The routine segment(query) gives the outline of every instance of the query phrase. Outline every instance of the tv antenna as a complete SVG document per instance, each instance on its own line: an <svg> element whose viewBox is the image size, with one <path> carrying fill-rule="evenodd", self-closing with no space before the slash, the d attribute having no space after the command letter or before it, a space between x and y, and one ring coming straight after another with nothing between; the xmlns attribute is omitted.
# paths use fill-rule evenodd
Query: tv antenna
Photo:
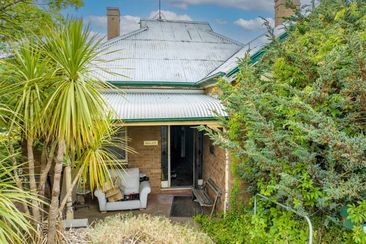
<svg viewBox="0 0 366 244"><path fill-rule="evenodd" d="M161 10L161 0L159 0L159 6L158 19L161 20L162 19Z"/></svg>
<svg viewBox="0 0 366 244"><path fill-rule="evenodd" d="M154 19L158 19L156 20L163 21L161 20L165 19L165 17L162 11L161 6L161 0L159 0L159 6L157 14L152 18Z"/></svg>

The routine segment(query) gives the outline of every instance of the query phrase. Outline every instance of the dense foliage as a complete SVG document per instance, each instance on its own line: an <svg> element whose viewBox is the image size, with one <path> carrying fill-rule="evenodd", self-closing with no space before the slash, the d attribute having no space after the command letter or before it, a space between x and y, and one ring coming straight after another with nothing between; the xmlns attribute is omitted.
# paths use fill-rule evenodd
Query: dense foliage
<svg viewBox="0 0 366 244"><path fill-rule="evenodd" d="M70 7L79 7L83 5L83 0L0 0L0 42L12 40L16 40L20 37L31 34L40 34L46 24L51 24L54 20L63 18L59 14L59 12L62 8Z"/></svg>
<svg viewBox="0 0 366 244"><path fill-rule="evenodd" d="M297 218L289 212L283 212L276 208L260 210L258 215L253 215L252 211L246 210L229 212L224 218L209 219L207 216L201 215L195 217L195 221L200 224L201 228L217 243L303 243L307 243L308 239L308 229L306 223L301 221L301 218ZM318 228L313 232L313 243L364 243L362 239L361 233L353 233L349 231L344 231L341 226L334 225L326 229Z"/></svg>
<svg viewBox="0 0 366 244"><path fill-rule="evenodd" d="M223 120L225 131L217 133L208 129L209 134L215 141L231 151L235 165L234 170L239 177L248 183L250 194L260 193L269 196L274 200L284 203L311 217L317 230L318 236L322 233L329 233L331 228L341 228L345 219L340 214L342 209L348 209L348 217L352 222L354 242L366 242L366 234L362 233L361 224L366 222L366 215L359 210L365 205L366 183L366 40L366 1L333 1L323 0L317 9L307 17L297 16L295 25L289 28L286 42L277 41L270 32L268 37L273 38L273 43L267 50L261 61L255 65L249 65L248 59L243 60L234 85L221 80L220 87L222 91L221 98L227 109L229 120ZM284 225L280 220L286 214L271 207L270 213L262 212L262 224L269 230L276 228L278 233L291 223L288 219ZM303 223L296 220L291 231L299 242L303 235L296 232ZM333 237L342 236L343 241L350 240L339 230ZM271 206L265 205L263 211Z"/></svg>
<svg viewBox="0 0 366 244"><path fill-rule="evenodd" d="M7 147L7 138L6 134L0 131L0 214L0 243L22 243L31 242L36 230L32 226L29 216L23 212L22 206L27 208L32 205L32 199L38 200L36 196L22 189L18 188L15 182L16 180L13 175L13 171L17 168L11 164L11 158L17 157L17 154L12 154ZM9 109L2 104L0 104L0 126L2 126L7 116L12 113Z"/></svg>
<svg viewBox="0 0 366 244"><path fill-rule="evenodd" d="M0 60L0 100L13 112L3 115L4 122L1 128L6 139L5 148L12 154L17 151L25 157L11 157L16 184L19 189L29 190L32 195L36 195L45 200L49 207L39 203L37 199L33 198L31 207L24 206L24 211L32 216L34 226L39 230L43 228L48 229L47 236L40 236L47 238L47 243L54 243L62 237L58 222L62 218L66 206L66 215L72 219L72 190L79 182L80 178L87 179L88 185L91 191L111 180L108 168L121 167L120 162L109 148L117 143L121 148L125 145L124 141L113 138L116 132L107 107L101 93L102 89L111 89L110 85L103 81L93 77L91 74L94 69L104 69L105 62L99 57L108 51L100 47L101 39L91 35L89 29L84 27L81 20L69 20L65 24L45 26L43 38L33 34L17 41L17 47L11 51L12 55ZM63 171L65 176L66 187L65 196L60 194ZM18 174L17 168L21 168L26 174L26 178L21 178ZM52 185L48 185L47 177L52 174ZM45 190L47 185L53 189L48 194ZM48 209L48 216L44 213ZM44 225L47 219L48 225Z"/></svg>

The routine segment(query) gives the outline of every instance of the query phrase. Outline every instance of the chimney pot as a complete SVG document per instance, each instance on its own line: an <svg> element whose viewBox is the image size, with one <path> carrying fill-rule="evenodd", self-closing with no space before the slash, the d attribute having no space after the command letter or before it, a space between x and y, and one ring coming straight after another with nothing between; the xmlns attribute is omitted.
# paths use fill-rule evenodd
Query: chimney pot
<svg viewBox="0 0 366 244"><path fill-rule="evenodd" d="M107 10L107 36L108 40L112 39L119 36L120 34L120 12L118 7L108 7Z"/></svg>

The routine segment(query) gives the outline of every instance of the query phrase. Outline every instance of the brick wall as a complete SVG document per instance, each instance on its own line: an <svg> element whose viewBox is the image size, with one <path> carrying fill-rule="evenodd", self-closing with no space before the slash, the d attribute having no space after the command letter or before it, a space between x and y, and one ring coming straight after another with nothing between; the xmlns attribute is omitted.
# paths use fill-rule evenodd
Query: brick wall
<svg viewBox="0 0 366 244"><path fill-rule="evenodd" d="M108 8L107 11L107 36L108 40L119 36L120 34L120 12L118 8Z"/></svg>
<svg viewBox="0 0 366 244"><path fill-rule="evenodd" d="M142 173L144 173L150 178L150 182L152 190L152 193L156 193L160 192L161 176L161 143L160 126L151 126L147 127L128 127L127 132L129 140L128 145L134 149L137 153L128 153L128 167L131 168L138 167ZM158 146L144 146L144 141L147 140L151 141L154 140L158 140Z"/></svg>
<svg viewBox="0 0 366 244"><path fill-rule="evenodd" d="M293 15L294 15L294 11L290 8L287 8L286 4L287 0L275 0L275 26L281 25L283 22L285 17L289 17ZM292 2L298 9L300 6L300 0L292 0Z"/></svg>
<svg viewBox="0 0 366 244"><path fill-rule="evenodd" d="M211 143L208 136L204 136L203 154L203 177L205 181L209 178L213 180L220 189L222 193L222 195L218 202L217 206L217 210L223 210L224 206L225 186L225 150L217 146L214 146L214 150L212 154L210 151L210 147Z"/></svg>
<svg viewBox="0 0 366 244"><path fill-rule="evenodd" d="M212 86L205 88L205 94L211 95L215 95L217 94L219 90L217 86L215 85L216 86Z"/></svg>
<svg viewBox="0 0 366 244"><path fill-rule="evenodd" d="M149 127L128 127L128 137L130 141L127 143L137 152L128 154L128 168L138 167L142 173L144 173L150 178L150 182L152 189L152 193L160 193L161 175L161 143L160 126L151 126ZM213 155L210 151L210 140L206 135L204 138L203 153L204 151L203 160L203 175L204 181L211 177L223 193L217 204L217 210L223 210L224 205L225 183L225 150L215 145ZM144 140L158 140L158 146L144 146Z"/></svg>

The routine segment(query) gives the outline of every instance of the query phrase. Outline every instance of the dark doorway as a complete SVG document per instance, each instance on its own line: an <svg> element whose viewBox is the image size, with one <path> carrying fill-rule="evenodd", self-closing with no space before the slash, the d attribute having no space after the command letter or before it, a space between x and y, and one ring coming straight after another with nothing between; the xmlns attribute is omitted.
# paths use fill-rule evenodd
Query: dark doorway
<svg viewBox="0 0 366 244"><path fill-rule="evenodd" d="M193 140L194 133L194 129L187 126L171 126L171 163L171 187L176 187L193 186L193 170L194 148Z"/></svg>

